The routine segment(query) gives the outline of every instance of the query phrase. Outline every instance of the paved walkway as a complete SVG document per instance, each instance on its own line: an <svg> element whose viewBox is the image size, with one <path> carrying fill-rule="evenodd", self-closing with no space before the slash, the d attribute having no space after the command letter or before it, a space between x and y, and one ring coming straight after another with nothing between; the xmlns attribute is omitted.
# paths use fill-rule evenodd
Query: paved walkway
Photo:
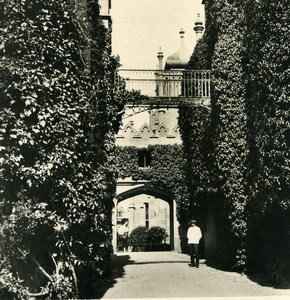
<svg viewBox="0 0 290 300"><path fill-rule="evenodd" d="M211 299L225 299L229 300L234 299L257 299L261 300L268 299L275 300L273 299L290 300L290 290L284 290L262 285L250 280L247 276L231 272L225 272L208 266L201 260L200 269L189 267L189 255L172 252L131 252L129 253L120 253L113 257L113 267L115 282L112 287L107 290L103 297L107 299L130 298L190 298L206 300L208 296Z"/></svg>

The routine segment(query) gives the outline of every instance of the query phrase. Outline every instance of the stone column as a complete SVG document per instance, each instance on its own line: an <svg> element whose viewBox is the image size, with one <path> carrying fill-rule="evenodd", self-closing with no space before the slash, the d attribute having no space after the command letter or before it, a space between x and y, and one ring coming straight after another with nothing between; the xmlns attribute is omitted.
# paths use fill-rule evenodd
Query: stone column
<svg viewBox="0 0 290 300"><path fill-rule="evenodd" d="M115 254L117 251L117 222L118 212L117 214L118 208L117 210L118 205L118 201L115 197L113 201L114 202L114 206L112 218L113 232L113 242L112 240L113 246L113 250Z"/></svg>
<svg viewBox="0 0 290 300"><path fill-rule="evenodd" d="M172 219L174 226L174 251L179 252L181 252L181 244L180 233L178 229L180 225L177 219L177 215L176 210L177 212L176 206L176 202L177 201L173 200L173 221Z"/></svg>
<svg viewBox="0 0 290 300"><path fill-rule="evenodd" d="M131 201L132 201L129 206L129 227L128 225L129 231L129 235L135 227L135 206L133 201L134 197Z"/></svg>

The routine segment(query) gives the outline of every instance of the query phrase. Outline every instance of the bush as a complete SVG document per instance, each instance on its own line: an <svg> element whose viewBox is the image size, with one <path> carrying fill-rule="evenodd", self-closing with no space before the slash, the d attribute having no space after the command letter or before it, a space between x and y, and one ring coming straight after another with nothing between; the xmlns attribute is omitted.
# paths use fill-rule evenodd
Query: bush
<svg viewBox="0 0 290 300"><path fill-rule="evenodd" d="M148 242L148 231L146 227L144 226L139 226L132 230L132 231L129 236L129 243L132 247L133 245L133 250L145 251L145 246Z"/></svg>
<svg viewBox="0 0 290 300"><path fill-rule="evenodd" d="M166 232L165 228L158 226L152 226L148 231L148 241L153 244L161 244L162 242L168 235Z"/></svg>
<svg viewBox="0 0 290 300"><path fill-rule="evenodd" d="M159 250L162 249L157 245L161 245L163 240L168 236L166 230L162 227L158 226L154 226L149 229L148 229L144 226L139 226L134 229L133 230L129 236L129 245L133 246L133 251ZM154 246L151 245L154 244Z"/></svg>
<svg viewBox="0 0 290 300"><path fill-rule="evenodd" d="M129 240L129 238L127 234L118 234L118 241L117 239L118 249L119 251L123 251L123 250L128 248Z"/></svg>

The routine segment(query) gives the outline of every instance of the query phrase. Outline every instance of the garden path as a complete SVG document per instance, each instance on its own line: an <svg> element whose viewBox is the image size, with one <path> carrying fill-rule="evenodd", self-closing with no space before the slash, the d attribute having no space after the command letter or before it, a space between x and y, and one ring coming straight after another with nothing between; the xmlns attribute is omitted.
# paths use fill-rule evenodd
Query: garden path
<svg viewBox="0 0 290 300"><path fill-rule="evenodd" d="M275 289L274 287L259 284L246 276L233 272L226 272L209 266L202 260L199 268L193 268L189 266L189 259L188 255L172 252L128 252L126 253L119 253L113 256L113 264L114 282L113 286L106 291L102 298L108 299L145 298L190 298L206 300L208 296L210 300L217 299L224 299L228 300L235 299L253 299L290 300L290 290Z"/></svg>

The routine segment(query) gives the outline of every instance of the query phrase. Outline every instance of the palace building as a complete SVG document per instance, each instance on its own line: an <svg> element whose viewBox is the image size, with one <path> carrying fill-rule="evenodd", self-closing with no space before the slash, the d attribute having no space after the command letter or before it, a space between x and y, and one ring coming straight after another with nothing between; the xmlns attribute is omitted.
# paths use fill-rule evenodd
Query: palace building
<svg viewBox="0 0 290 300"><path fill-rule="evenodd" d="M153 226L160 226L166 229L168 236L166 240L170 250L180 251L180 235L178 231L179 225L176 215L176 205L175 200L167 192L148 187L147 182L143 180L136 180L131 177L118 180L116 197L115 202L115 212L113 218L115 227L114 234L114 249L117 250L117 235L130 234L135 227L140 226L145 226L149 228ZM122 124L116 137L116 145L120 147L136 147L139 168L146 170L151 167L151 159L149 147L153 145L181 145L181 139L178 124L178 105L167 107L165 106L156 108L140 107L138 105L127 109L130 113L124 114ZM184 41L185 37L185 33L182 28L179 33L179 46L177 51L171 55L163 62L164 56L161 48L157 54L158 64L158 69L153 71L149 69L146 75L146 70L141 72L135 71L134 78L130 80L135 82L134 90L138 85L142 95L147 95L155 97L161 100L180 97L183 92L182 82L181 78L189 60ZM195 23L194 29L198 40L203 30L202 22L199 21ZM132 69L127 74L125 69L120 75L124 78L132 77ZM143 78L147 78L147 82L144 82ZM130 89L129 84L126 88Z"/></svg>

